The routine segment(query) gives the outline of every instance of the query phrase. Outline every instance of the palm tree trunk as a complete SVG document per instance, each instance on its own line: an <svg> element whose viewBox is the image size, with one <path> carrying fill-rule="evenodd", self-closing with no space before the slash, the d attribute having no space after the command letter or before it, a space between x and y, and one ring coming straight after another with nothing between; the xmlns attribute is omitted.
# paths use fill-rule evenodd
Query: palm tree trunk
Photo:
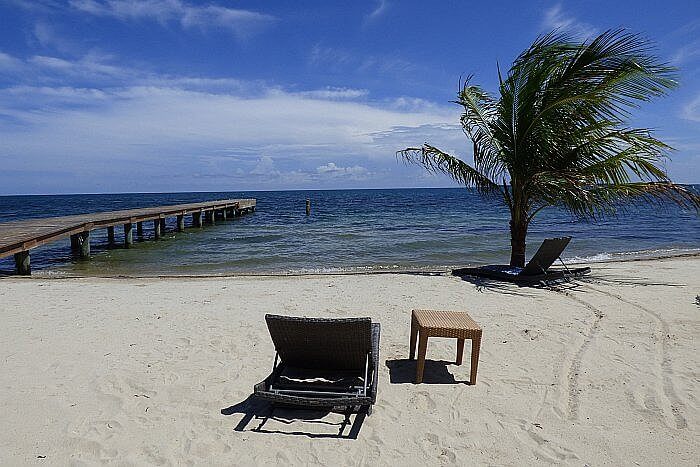
<svg viewBox="0 0 700 467"><path fill-rule="evenodd" d="M510 266L523 267L525 266L525 260L526 238L528 225L527 226L527 221L519 220L510 220L511 238L511 251Z"/></svg>

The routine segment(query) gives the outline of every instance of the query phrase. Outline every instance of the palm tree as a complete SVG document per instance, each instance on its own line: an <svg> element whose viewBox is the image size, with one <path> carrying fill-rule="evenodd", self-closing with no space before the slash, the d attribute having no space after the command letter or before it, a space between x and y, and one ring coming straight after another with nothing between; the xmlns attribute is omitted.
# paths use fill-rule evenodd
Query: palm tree
<svg viewBox="0 0 700 467"><path fill-rule="evenodd" d="M534 216L547 206L561 206L580 218L595 219L604 214L614 214L624 200L662 203L668 200L687 206L700 207L700 197L682 186L672 183L662 165L671 148L653 136L651 130L627 127L630 110L676 86L675 70L651 55L651 44L639 36L621 29L602 33L590 41L579 43L556 31L539 38L515 60L505 80L498 72L500 98L496 99L481 88L470 83L471 76L461 85L456 103L464 108L461 120L463 130L473 144L473 166L427 143L419 148L408 148L396 153L405 161L421 164L431 172L441 172L483 194L500 197L510 211L511 254L510 265L523 267L525 260L525 243L528 227Z"/></svg>

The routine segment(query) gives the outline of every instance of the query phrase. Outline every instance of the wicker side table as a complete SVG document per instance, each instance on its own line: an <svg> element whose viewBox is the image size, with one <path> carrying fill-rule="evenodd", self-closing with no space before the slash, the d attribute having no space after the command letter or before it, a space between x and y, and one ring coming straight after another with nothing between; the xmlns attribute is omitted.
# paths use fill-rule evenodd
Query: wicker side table
<svg viewBox="0 0 700 467"><path fill-rule="evenodd" d="M482 329L466 312L423 310L412 310L411 325L410 359L414 358L415 354L416 342L420 336L418 348L418 356L416 376L416 383L422 383L428 337L445 337L457 339L457 349L456 364L461 366L463 355L465 339L471 339L472 343L470 385L476 384L476 380L480 347L482 334Z"/></svg>

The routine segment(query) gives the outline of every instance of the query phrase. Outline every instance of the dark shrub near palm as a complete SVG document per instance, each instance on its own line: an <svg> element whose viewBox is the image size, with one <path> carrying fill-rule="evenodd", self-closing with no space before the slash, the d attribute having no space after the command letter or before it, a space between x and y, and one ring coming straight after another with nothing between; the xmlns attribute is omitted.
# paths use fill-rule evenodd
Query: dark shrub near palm
<svg viewBox="0 0 700 467"><path fill-rule="evenodd" d="M661 165L671 148L654 137L650 130L627 127L630 110L676 86L673 69L652 56L650 43L637 35L618 30L605 32L589 42L579 43L556 31L540 38L518 57L505 77L499 72L499 99L494 97L468 80L460 88L456 103L465 108L460 121L473 146L473 166L427 143L419 148L408 148L397 153L405 160L421 164L431 171L445 173L460 183L476 188L481 194L500 196L510 211L511 253L510 265L523 267L525 260L525 241L529 224L537 213L545 207L556 205L567 209L576 216L594 219L600 215L614 213L622 201L663 202L670 200L683 205L700 207L700 197L685 188L672 183Z"/></svg>

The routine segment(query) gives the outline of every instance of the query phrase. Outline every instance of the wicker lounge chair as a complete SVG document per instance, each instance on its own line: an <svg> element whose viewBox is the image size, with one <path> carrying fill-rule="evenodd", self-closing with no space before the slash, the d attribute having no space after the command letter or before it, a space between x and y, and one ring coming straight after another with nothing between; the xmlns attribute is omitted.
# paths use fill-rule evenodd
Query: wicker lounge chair
<svg viewBox="0 0 700 467"><path fill-rule="evenodd" d="M275 403L311 408L345 407L350 408L358 407L366 413L371 413L371 406L376 400L379 359L380 324L371 322L370 318L307 318L283 316L267 314L265 318L276 352L272 373L263 381L254 386L254 396Z"/></svg>
<svg viewBox="0 0 700 467"><path fill-rule="evenodd" d="M530 284L542 282L548 282L567 279L571 277L583 275L591 271L589 267L573 268L568 268L559 257L570 241L571 237L545 239L542 244L524 268L505 265L492 265L475 268L463 268L452 270L453 275L462 276L467 275L484 277L518 283ZM564 269L549 269L558 258L564 265Z"/></svg>

